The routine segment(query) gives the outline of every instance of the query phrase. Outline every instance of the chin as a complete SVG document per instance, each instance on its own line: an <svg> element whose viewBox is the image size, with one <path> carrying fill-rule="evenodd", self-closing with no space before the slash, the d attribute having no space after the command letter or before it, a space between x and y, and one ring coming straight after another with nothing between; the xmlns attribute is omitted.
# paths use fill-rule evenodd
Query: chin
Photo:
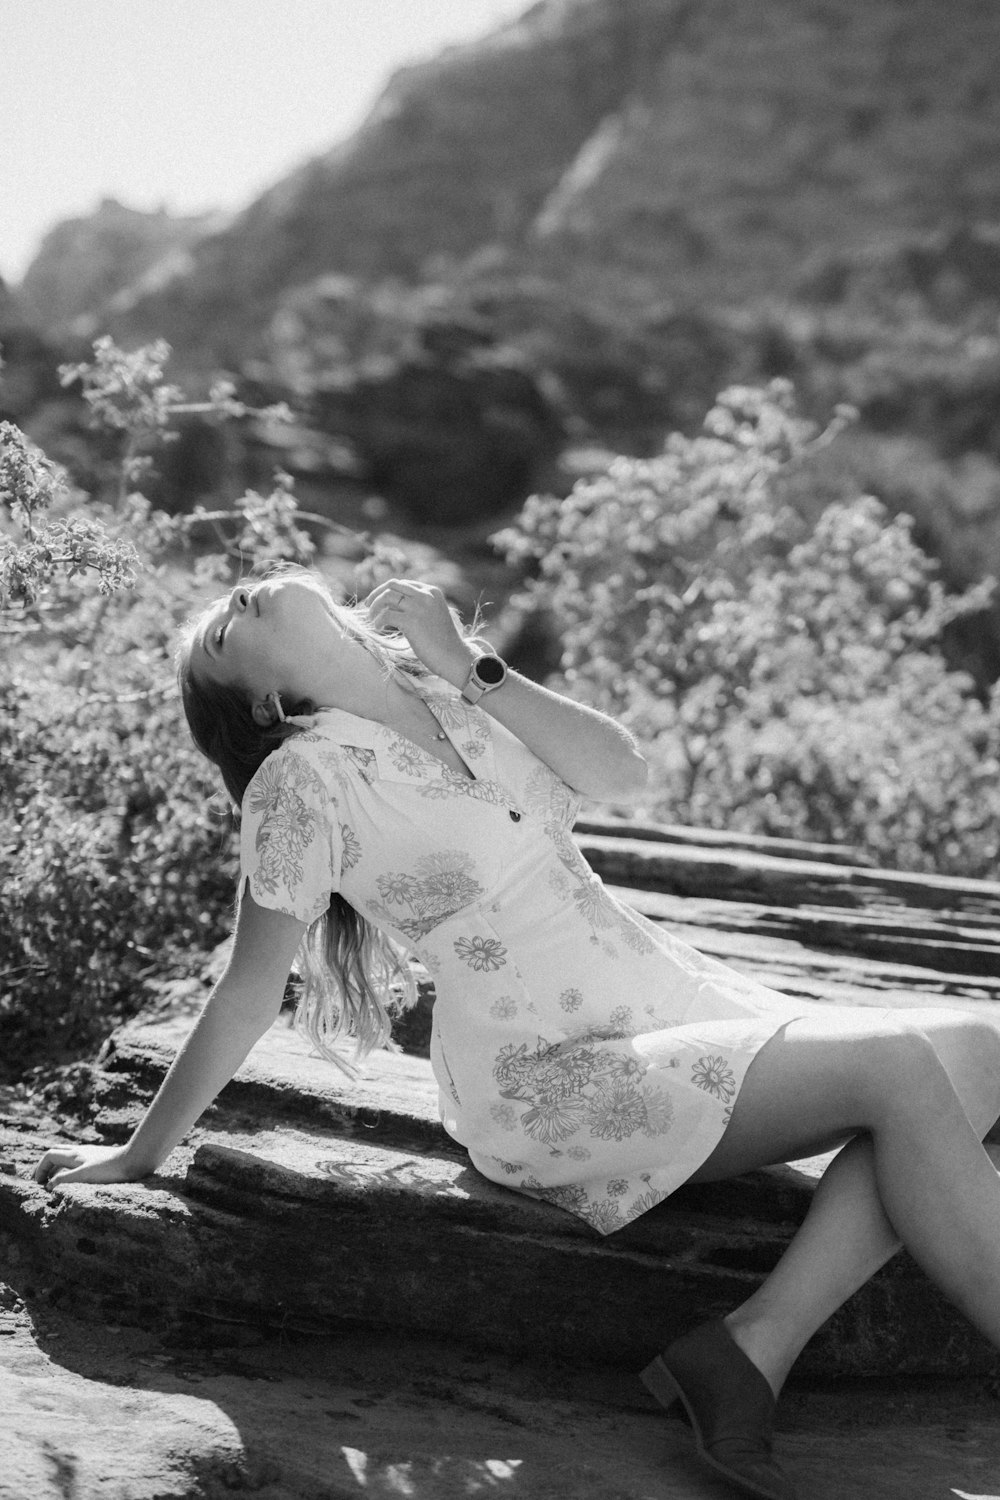
<svg viewBox="0 0 1000 1500"><path fill-rule="evenodd" d="M309 576L291 575L265 580L254 588L254 594L260 598L262 605L268 601L293 603L297 601L307 602L316 600L326 604L329 598L328 594L321 582Z"/></svg>
<svg viewBox="0 0 1000 1500"><path fill-rule="evenodd" d="M343 626L333 601L323 583L310 577L292 577L265 581L255 592L255 596L259 593L258 606L261 617L273 616L275 623L292 627L310 634L334 630L339 638L343 633Z"/></svg>

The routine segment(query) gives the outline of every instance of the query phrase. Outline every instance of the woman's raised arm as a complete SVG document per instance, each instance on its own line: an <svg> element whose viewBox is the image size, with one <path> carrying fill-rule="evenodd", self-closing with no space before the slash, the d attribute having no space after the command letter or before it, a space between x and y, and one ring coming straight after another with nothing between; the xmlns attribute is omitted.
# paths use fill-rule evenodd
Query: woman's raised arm
<svg viewBox="0 0 1000 1500"><path fill-rule="evenodd" d="M225 973L214 987L194 1027L177 1054L157 1094L129 1142L122 1146L55 1147L46 1152L32 1174L37 1181L54 1185L72 1182L112 1183L138 1179L154 1171L232 1077L257 1040L268 1030L279 1012L289 969L306 927L296 918L259 906L246 891L242 899L232 953Z"/></svg>
<svg viewBox="0 0 1000 1500"><path fill-rule="evenodd" d="M597 801L628 802L640 796L647 782L647 765L629 733L612 718L510 671L502 689L481 699L480 706L519 739L580 795Z"/></svg>
<svg viewBox="0 0 1000 1500"><path fill-rule="evenodd" d="M521 740L565 782L583 796L597 800L628 801L640 795L646 783L647 765L627 731L613 719L511 672L501 689L480 699L480 706ZM441 589L409 580L392 579L375 589L367 600L374 624L392 626L404 634L416 655L430 671L462 689L476 652L460 635Z"/></svg>

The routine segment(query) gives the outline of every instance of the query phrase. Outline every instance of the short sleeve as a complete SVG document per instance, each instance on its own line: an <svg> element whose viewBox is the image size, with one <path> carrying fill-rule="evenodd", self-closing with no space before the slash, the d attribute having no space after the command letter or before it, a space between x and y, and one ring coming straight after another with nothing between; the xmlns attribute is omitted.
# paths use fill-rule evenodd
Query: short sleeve
<svg viewBox="0 0 1000 1500"><path fill-rule="evenodd" d="M331 814L332 797L318 769L294 747L294 741L288 741L262 764L248 786L242 805L240 890L247 888L258 905L289 914L309 925L324 913L340 879L340 836Z"/></svg>

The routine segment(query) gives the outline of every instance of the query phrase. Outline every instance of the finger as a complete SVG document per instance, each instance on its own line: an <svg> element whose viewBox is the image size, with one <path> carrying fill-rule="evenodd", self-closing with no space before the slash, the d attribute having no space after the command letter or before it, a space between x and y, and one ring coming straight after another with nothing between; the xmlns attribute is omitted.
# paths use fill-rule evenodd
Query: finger
<svg viewBox="0 0 1000 1500"><path fill-rule="evenodd" d="M57 1171L49 1180L49 1187L58 1187L66 1184L85 1179L85 1175L88 1171L88 1166L84 1164L73 1168L67 1168Z"/></svg>
<svg viewBox="0 0 1000 1500"><path fill-rule="evenodd" d="M55 1169L38 1178L38 1181L41 1186L48 1188L52 1187L61 1181L67 1169Z"/></svg>
<svg viewBox="0 0 1000 1500"><path fill-rule="evenodd" d="M58 1170L58 1165L70 1163L76 1160L75 1152L71 1152L65 1149L51 1148L43 1156L34 1169L32 1175L36 1181L44 1182L50 1178L54 1170Z"/></svg>
<svg viewBox="0 0 1000 1500"><path fill-rule="evenodd" d="M383 620L391 616L400 617L407 611L407 607L414 602L414 596L396 588L388 592L370 608L369 615L372 621Z"/></svg>
<svg viewBox="0 0 1000 1500"><path fill-rule="evenodd" d="M399 602L438 595L442 592L438 587L415 580L394 578L385 581L369 593L365 601L366 606L370 607L378 603L385 597L398 600Z"/></svg>
<svg viewBox="0 0 1000 1500"><path fill-rule="evenodd" d="M387 624L394 624L393 616L399 616L399 605L392 600L387 598L369 611L369 623L377 628Z"/></svg>
<svg viewBox="0 0 1000 1500"><path fill-rule="evenodd" d="M393 578L384 581L371 591L364 603L369 606L378 602L382 597L396 593L404 593L407 585L405 580Z"/></svg>
<svg viewBox="0 0 1000 1500"><path fill-rule="evenodd" d="M36 1179L41 1186L51 1187L66 1169L53 1167L47 1170L41 1175L36 1175Z"/></svg>
<svg viewBox="0 0 1000 1500"><path fill-rule="evenodd" d="M373 622L384 619L389 613L400 608L401 596L397 595L386 595L368 606L369 619Z"/></svg>

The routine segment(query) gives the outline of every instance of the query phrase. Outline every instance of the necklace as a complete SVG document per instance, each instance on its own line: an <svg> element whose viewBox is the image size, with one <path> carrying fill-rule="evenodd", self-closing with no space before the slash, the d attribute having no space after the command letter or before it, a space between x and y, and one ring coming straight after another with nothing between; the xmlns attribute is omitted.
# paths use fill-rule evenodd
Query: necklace
<svg viewBox="0 0 1000 1500"><path fill-rule="evenodd" d="M419 692L415 695L418 696L423 704L428 714L436 727L435 740L444 742L447 738L445 731L440 727L440 723L430 706Z"/></svg>

